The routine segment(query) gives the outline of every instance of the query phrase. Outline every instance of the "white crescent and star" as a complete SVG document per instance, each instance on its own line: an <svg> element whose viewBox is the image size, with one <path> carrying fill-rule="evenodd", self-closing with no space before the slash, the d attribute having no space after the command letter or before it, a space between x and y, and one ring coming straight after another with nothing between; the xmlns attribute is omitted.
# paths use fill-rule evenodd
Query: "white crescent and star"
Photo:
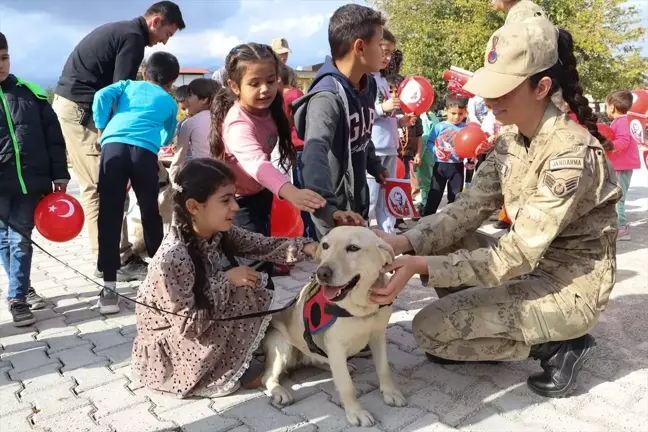
<svg viewBox="0 0 648 432"><path fill-rule="evenodd" d="M60 199L56 201L55 202L55 203L60 202L62 202L68 205L68 210L65 214L61 215L58 216L62 218L67 218L71 217L74 213L75 211L73 203L68 200L64 199ZM55 205L51 205L47 210L51 213L55 212L57 208L56 207Z"/></svg>

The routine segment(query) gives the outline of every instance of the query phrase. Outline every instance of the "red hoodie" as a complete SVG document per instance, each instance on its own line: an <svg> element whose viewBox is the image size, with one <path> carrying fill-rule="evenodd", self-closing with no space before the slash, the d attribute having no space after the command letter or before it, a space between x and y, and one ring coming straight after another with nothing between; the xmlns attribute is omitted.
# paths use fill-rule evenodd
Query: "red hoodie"
<svg viewBox="0 0 648 432"><path fill-rule="evenodd" d="M290 108L290 104L304 95L304 93L300 90L295 88L291 88L283 93L284 106L284 110L291 126L292 132L292 141L297 151L302 151L304 146L303 140L299 139L295 128L291 110Z"/></svg>

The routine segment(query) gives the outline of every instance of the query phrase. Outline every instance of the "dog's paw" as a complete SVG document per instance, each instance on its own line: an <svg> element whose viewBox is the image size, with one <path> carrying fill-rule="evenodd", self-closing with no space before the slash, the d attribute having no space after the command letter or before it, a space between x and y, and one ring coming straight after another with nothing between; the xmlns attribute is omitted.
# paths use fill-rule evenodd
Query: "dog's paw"
<svg viewBox="0 0 648 432"><path fill-rule="evenodd" d="M385 403L390 406L401 407L406 406L407 402L406 398L403 396L401 392L394 388L395 389L387 389L382 391L384 400Z"/></svg>
<svg viewBox="0 0 648 432"><path fill-rule="evenodd" d="M277 386L270 391L274 403L281 405L289 405L293 403L293 397L291 392L287 389L281 386Z"/></svg>
<svg viewBox="0 0 648 432"><path fill-rule="evenodd" d="M346 411L347 421L352 425L362 427L369 427L374 425L375 421L371 413L363 409L358 407L357 409L351 409Z"/></svg>

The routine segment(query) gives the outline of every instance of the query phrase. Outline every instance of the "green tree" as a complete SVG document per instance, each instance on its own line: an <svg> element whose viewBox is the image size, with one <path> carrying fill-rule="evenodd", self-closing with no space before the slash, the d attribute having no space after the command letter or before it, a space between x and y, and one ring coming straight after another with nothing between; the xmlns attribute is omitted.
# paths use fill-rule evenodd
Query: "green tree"
<svg viewBox="0 0 648 432"><path fill-rule="evenodd" d="M483 0L376 0L369 2L388 15L388 27L397 35L399 48L404 52L404 74L419 74L427 77L442 97L448 90L442 78L443 71L452 65L474 71L483 65L486 44L490 36L504 21L504 14L492 10L490 2ZM570 31L574 38L581 77L586 91L600 101L611 91L622 88L634 89L646 85L646 78L642 73L648 70L648 58L641 56L641 42L646 38L646 28L640 24L641 18L636 7L630 5L624 0L535 0L543 7L554 24Z"/></svg>
<svg viewBox="0 0 648 432"><path fill-rule="evenodd" d="M54 99L55 94L55 90L53 87L49 86L48 86L45 91L47 96L47 99L50 104L52 104Z"/></svg>

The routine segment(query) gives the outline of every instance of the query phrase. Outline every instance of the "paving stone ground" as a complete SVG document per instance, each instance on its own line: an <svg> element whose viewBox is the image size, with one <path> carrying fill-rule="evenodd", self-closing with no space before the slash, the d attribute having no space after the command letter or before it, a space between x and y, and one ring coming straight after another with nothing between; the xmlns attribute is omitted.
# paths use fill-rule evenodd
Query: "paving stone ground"
<svg viewBox="0 0 648 432"><path fill-rule="evenodd" d="M329 374L312 368L294 372L287 380L296 392L296 403L287 407L276 406L260 391L244 390L226 398L181 400L151 394L132 380L130 367L132 342L136 334L133 304L123 303L119 315L103 316L95 309L98 287L41 252L35 252L32 280L37 291L48 299L48 308L36 312L37 322L28 328L14 328L5 307L0 312L0 431L107 432L183 431L188 432L305 431L356 431L348 425ZM372 362L366 359L353 360L357 368L353 375L361 403L376 416L378 424L366 431L544 431L648 431L648 171L635 171L627 203L634 241L619 244L617 283L609 305L593 332L599 345L595 356L582 371L576 393L570 398L554 400L540 398L527 391L525 380L529 373L539 371L539 363L531 361L493 365L440 366L428 363L411 335L411 320L419 309L436 298L433 290L422 288L415 279L399 299L388 330L390 362L396 379L408 400L408 407L392 408L383 404ZM95 270L85 233L70 243L51 244L36 234L34 238L54 255L88 276ZM298 292L314 269L312 263L298 265L289 277L275 280L280 295L287 299ZM134 298L137 284L118 284L119 292ZM7 278L0 271L0 295L7 297ZM73 181L70 193L77 194L79 189Z"/></svg>

